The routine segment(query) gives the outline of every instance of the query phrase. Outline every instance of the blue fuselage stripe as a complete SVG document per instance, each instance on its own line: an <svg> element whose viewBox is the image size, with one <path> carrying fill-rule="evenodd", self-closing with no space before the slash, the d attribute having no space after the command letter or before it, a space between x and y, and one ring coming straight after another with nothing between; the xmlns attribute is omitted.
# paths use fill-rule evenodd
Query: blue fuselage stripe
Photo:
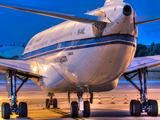
<svg viewBox="0 0 160 120"><path fill-rule="evenodd" d="M111 36L107 36L99 38L88 39L82 40L68 41L59 43L46 47L36 50L35 51L24 54L23 57L25 60L30 59L31 59L42 56L43 55L51 54L52 53L59 52L65 49L65 50L69 50L82 49L92 47L105 45L112 44L122 44L129 45L135 47L135 41L136 43L134 36L126 35L109 35Z"/></svg>

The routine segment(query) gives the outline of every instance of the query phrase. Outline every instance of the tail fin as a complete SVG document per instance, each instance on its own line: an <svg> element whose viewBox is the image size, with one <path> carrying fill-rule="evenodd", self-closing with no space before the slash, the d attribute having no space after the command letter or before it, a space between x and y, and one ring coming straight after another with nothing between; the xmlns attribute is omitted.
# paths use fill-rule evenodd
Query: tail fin
<svg viewBox="0 0 160 120"><path fill-rule="evenodd" d="M118 2L123 2L123 0L106 0L105 4L104 5L104 6L110 4L112 4Z"/></svg>

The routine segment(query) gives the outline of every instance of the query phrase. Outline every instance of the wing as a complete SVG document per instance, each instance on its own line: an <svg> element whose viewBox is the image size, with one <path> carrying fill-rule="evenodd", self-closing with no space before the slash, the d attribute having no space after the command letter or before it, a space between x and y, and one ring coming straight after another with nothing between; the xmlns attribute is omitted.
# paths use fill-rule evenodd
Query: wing
<svg viewBox="0 0 160 120"><path fill-rule="evenodd" d="M18 5L10 6L11 5L6 5L6 3L0 2L0 6L2 7L9 8L22 11L33 13L46 16L58 18L62 19L76 21L76 22L91 23L99 22L102 23L100 22L105 23L105 22L107 23L111 23L111 21L106 17L94 16L85 14L77 16L63 14L54 12L51 12L39 10L33 9L29 9L25 7L14 7Z"/></svg>
<svg viewBox="0 0 160 120"><path fill-rule="evenodd" d="M125 73L130 73L135 72L143 68L151 69L152 68L159 67L160 65L160 55L156 55L158 56L152 56L142 57L138 57L133 59L132 62L128 68Z"/></svg>
<svg viewBox="0 0 160 120"><path fill-rule="evenodd" d="M43 75L39 73L39 66L37 62L35 61L26 61L16 60L12 60L0 59L0 72L4 72L5 73L10 70L16 70L16 73L23 76L23 75L27 76L26 75L30 77L28 78L40 78L42 75L43 77Z"/></svg>
<svg viewBox="0 0 160 120"><path fill-rule="evenodd" d="M135 22L137 25L151 22L158 21L160 20L160 14L153 14L153 15L139 16L135 18Z"/></svg>

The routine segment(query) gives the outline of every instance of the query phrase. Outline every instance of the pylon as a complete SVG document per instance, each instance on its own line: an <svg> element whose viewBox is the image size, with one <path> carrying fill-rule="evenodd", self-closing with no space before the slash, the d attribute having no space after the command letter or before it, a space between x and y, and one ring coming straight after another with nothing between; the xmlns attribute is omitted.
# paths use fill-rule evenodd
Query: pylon
<svg viewBox="0 0 160 120"><path fill-rule="evenodd" d="M137 101L139 101L139 96L137 94Z"/></svg>
<svg viewBox="0 0 160 120"><path fill-rule="evenodd" d="M102 104L101 98L99 94L99 100L98 104Z"/></svg>
<svg viewBox="0 0 160 120"><path fill-rule="evenodd" d="M115 104L113 99L113 95L112 94L111 104Z"/></svg>
<svg viewBox="0 0 160 120"><path fill-rule="evenodd" d="M127 102L127 98L125 94L125 99L123 104L129 104Z"/></svg>
<svg viewBox="0 0 160 120"><path fill-rule="evenodd" d="M87 102L88 100L88 94L86 100Z"/></svg>

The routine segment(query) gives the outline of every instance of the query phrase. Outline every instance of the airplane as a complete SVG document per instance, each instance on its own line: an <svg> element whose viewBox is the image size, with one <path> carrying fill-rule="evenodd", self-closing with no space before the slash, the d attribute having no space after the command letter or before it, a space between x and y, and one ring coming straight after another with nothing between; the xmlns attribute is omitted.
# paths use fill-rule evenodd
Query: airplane
<svg viewBox="0 0 160 120"><path fill-rule="evenodd" d="M11 103L2 102L2 118L7 119L14 113L22 117L28 117L27 103L20 101L18 106L17 93L29 78L40 87L43 91L47 92L51 99L46 99L46 108L50 108L51 104L56 109L58 102L56 98L53 99L54 93L67 93L68 97L68 102L70 103L70 93L77 93L78 101L71 101L71 117L78 117L79 111L82 111L84 117L90 117L90 103L93 103L93 92L103 92L112 90L118 85L119 77L124 76L140 93L140 101L135 100L131 100L130 105L130 112L131 116L140 116L142 112L147 112L148 116L158 116L158 106L157 101L146 98L146 93L147 89L146 84L146 74L148 69L160 66L160 56L153 56L134 58L135 50L136 52L138 34L137 25L160 20L160 18L153 15L145 16L136 16L136 13L130 4L122 2L124 0L106 0L104 6L97 9L78 16L69 15L58 13L45 11L37 9L29 9L26 7L17 7L17 5L9 5L3 2L0 2L0 7L5 7L11 9L19 10L32 13L63 19L67 21L55 26L54 26L35 35L28 43L23 54L23 61L19 60L8 60L0 59L0 71L6 73L7 82L6 83L6 88L8 93L8 97L11 97ZM139 87L131 80L135 75L139 75L140 87ZM90 101L83 101L83 95L86 92L90 93ZM16 90L16 82L17 78L21 80L22 84Z"/></svg>

